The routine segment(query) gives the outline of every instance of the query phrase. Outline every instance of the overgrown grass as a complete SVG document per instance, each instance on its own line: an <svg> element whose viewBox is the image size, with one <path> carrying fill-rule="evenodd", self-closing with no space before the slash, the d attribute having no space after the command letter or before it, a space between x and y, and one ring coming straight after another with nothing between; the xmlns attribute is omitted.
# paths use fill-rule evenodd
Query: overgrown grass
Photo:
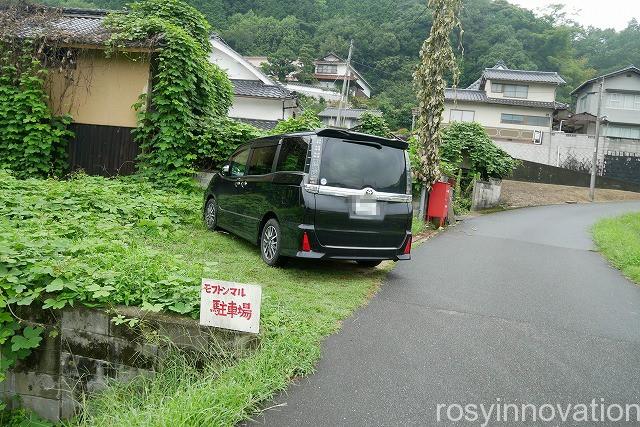
<svg viewBox="0 0 640 427"><path fill-rule="evenodd" d="M251 355L228 366L211 365L201 372L189 367L188 363L179 360L153 380L141 379L128 385L116 385L87 403L85 419L79 421L78 425L168 426L232 425L246 418L259 408L260 403L286 387L291 378L311 372L319 356L321 340L339 328L340 321L365 302L376 289L389 266L373 270L362 269L353 264L293 261L284 269L268 268L261 260L256 247L230 235L209 232L198 223L182 228L173 234L172 239L148 239L147 244L164 253L171 253L198 263L209 262L212 267L205 274L219 279L261 284L263 288L263 300L259 348Z"/></svg>
<svg viewBox="0 0 640 427"><path fill-rule="evenodd" d="M623 274L636 283L640 284L640 213L633 213L611 218L603 219L596 223L593 229L594 240L598 248L605 257L610 261L612 265L621 270Z"/></svg>
<svg viewBox="0 0 640 427"><path fill-rule="evenodd" d="M125 179L112 180L81 176L69 181L39 180L17 181L4 173L0 186L3 218L0 222L0 261L15 258L20 262L5 272L33 289L42 288L59 276L71 285L55 292L43 292L42 299L53 296L54 301L73 301L92 305L125 304L198 316L200 279L205 277L263 285L260 345L244 359L222 362L214 360L202 370L194 369L186 358L177 356L153 379L140 378L126 385L116 384L85 402L83 415L68 424L88 426L170 426L233 425L254 413L264 401L286 387L292 378L311 372L320 354L320 340L339 329L341 320L367 301L391 266L368 270L351 263L328 263L293 261L284 269L269 268L262 261L256 247L229 234L208 232L201 222L201 194L178 194L156 190L144 183Z"/></svg>
<svg viewBox="0 0 640 427"><path fill-rule="evenodd" d="M416 236L424 232L430 228L430 224L426 223L423 219L416 216L414 216L412 222L412 236Z"/></svg>

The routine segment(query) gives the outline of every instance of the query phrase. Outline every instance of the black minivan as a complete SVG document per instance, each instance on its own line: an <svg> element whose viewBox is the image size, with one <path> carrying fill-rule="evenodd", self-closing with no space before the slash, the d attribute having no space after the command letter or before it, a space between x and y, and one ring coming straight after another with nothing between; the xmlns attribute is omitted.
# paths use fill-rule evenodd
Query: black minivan
<svg viewBox="0 0 640 427"><path fill-rule="evenodd" d="M323 129L317 131L265 137L246 143L238 148L219 172L214 175L205 194L204 205L204 221L209 229L224 229L259 245L263 260L271 266L282 264L288 257L355 260L363 266L374 267L384 260L410 260L412 215L410 167L407 142L337 129Z"/></svg>

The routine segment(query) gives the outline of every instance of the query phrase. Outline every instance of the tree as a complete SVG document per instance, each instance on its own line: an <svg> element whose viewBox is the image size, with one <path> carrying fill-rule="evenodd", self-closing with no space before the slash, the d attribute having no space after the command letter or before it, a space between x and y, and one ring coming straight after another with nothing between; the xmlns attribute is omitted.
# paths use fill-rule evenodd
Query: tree
<svg viewBox="0 0 640 427"><path fill-rule="evenodd" d="M360 118L360 123L355 129L359 132L384 137L388 137L392 136L392 134L387 123L383 117L379 116L367 111L362 114Z"/></svg>
<svg viewBox="0 0 640 427"><path fill-rule="evenodd" d="M281 47L273 54L267 56L267 62L262 64L261 67L265 73L279 81L284 82L287 76L296 70L296 68L293 64L296 58L294 52L290 49L286 47Z"/></svg>
<svg viewBox="0 0 640 427"><path fill-rule="evenodd" d="M414 84L417 92L418 104L417 136L418 142L418 160L420 164L417 178L424 182L424 187L427 191L440 178L438 150L441 142L440 126L444 109L444 92L447 85L445 75L450 72L455 87L459 73L454 52L450 42L450 35L457 26L462 34L461 26L458 16L462 4L460 0L429 0L428 5L433 9L433 22L428 39L424 43L420 53L421 62L414 75Z"/></svg>

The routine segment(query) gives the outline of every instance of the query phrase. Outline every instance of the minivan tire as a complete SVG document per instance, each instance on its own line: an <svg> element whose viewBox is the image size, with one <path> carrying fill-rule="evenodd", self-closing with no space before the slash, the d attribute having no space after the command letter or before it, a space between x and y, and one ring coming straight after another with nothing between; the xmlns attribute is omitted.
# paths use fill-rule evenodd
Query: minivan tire
<svg viewBox="0 0 640 427"><path fill-rule="evenodd" d="M218 207L215 199L212 195L206 202L204 211L203 216L204 222L206 226L210 231L214 231L218 229L217 223L218 215Z"/></svg>
<svg viewBox="0 0 640 427"><path fill-rule="evenodd" d="M359 260L355 261L357 262L359 266L367 268L373 268L379 265L383 261L379 260Z"/></svg>
<svg viewBox="0 0 640 427"><path fill-rule="evenodd" d="M281 266L285 263L286 259L281 253L282 235L280 226L277 220L271 217L263 226L260 236L260 251L263 261L268 265L274 267Z"/></svg>

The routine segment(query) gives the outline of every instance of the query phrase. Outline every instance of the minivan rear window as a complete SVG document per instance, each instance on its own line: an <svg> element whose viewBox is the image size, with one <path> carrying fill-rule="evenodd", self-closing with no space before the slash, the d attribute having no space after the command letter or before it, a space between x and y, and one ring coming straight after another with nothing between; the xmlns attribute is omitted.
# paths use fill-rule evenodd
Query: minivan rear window
<svg viewBox="0 0 640 427"><path fill-rule="evenodd" d="M405 194L407 183L405 154L403 150L373 143L351 142L334 138L325 138L323 145L320 167L320 183L323 185L346 188L359 189L370 187L377 191L390 193Z"/></svg>

